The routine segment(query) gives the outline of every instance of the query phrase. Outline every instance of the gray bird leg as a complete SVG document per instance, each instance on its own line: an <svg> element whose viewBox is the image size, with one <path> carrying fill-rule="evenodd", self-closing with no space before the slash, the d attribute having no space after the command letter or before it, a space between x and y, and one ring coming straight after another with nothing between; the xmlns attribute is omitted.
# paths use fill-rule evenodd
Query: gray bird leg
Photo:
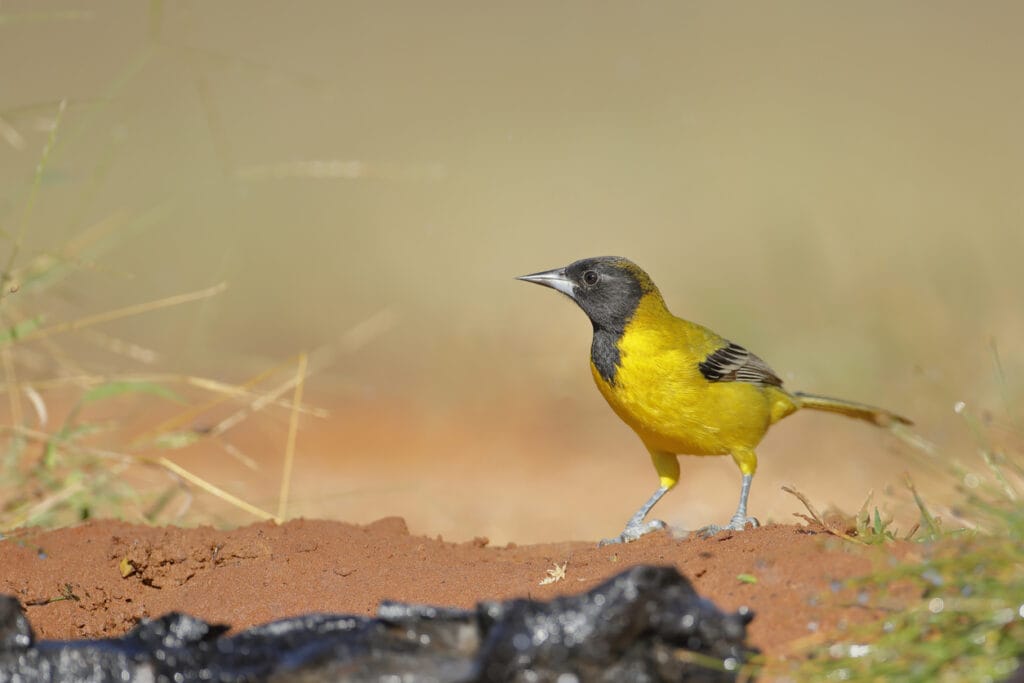
<svg viewBox="0 0 1024 683"><path fill-rule="evenodd" d="M623 532L617 537L602 540L598 546L630 542L639 539L642 535L667 528L665 522L655 519L645 523L643 519L671 487L665 486L660 486L648 500L636 512L627 523Z"/></svg>
<svg viewBox="0 0 1024 683"><path fill-rule="evenodd" d="M709 537L724 530L743 531L749 523L754 527L760 526L759 522L756 518L747 516L747 503L753 476L752 474L744 474L742 480L739 504L735 513L729 523L724 527L716 525L709 525L699 530L700 534L705 537Z"/></svg>

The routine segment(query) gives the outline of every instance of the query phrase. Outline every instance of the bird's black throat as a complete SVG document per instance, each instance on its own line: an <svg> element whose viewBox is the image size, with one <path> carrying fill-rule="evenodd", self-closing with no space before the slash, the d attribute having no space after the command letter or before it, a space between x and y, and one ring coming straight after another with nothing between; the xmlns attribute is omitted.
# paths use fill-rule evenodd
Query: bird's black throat
<svg viewBox="0 0 1024 683"><path fill-rule="evenodd" d="M622 330L616 331L594 325L591 352L591 360L601 377L610 385L614 385L621 358L618 343L623 334Z"/></svg>
<svg viewBox="0 0 1024 683"><path fill-rule="evenodd" d="M602 286L591 291L579 291L576 301L587 314L593 326L593 334L591 352L591 360L601 377L610 385L614 385L621 362L619 343L646 292L631 272L614 272L601 281Z"/></svg>

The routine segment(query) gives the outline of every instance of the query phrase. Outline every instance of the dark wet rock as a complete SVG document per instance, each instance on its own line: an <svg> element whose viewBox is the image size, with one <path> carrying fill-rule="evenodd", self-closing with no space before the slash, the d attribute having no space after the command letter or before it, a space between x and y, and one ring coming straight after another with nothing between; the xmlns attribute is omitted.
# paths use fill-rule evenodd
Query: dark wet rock
<svg viewBox="0 0 1024 683"><path fill-rule="evenodd" d="M527 600L480 604L475 612L384 602L376 618L315 614L268 623L231 636L224 635L227 628L175 613L142 623L122 638L74 641L36 641L16 599L0 597L0 681L68 680L73 681L393 681L397 683L530 681L560 683L599 681L732 681L753 651L744 644L749 611L726 615L695 593L688 581L672 568L641 566L630 569L589 592L544 603Z"/></svg>

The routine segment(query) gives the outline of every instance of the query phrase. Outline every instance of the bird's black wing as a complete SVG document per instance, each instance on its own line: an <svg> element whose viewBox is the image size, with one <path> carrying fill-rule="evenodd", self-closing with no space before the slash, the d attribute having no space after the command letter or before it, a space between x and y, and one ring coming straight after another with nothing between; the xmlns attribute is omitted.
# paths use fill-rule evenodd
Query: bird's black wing
<svg viewBox="0 0 1024 683"><path fill-rule="evenodd" d="M730 342L725 346L713 352L698 365L703 376L710 382L729 381L738 381L761 385L782 386L782 381L764 361L741 346Z"/></svg>

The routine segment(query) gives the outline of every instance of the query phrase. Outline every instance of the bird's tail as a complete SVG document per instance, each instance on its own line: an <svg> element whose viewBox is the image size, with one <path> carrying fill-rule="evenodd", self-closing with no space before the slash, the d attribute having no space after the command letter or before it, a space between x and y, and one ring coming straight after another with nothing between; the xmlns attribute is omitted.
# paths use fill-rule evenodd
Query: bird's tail
<svg viewBox="0 0 1024 683"><path fill-rule="evenodd" d="M812 394L801 392L795 392L794 396L798 399L799 405L802 408L831 412L866 421L881 427L890 427L895 424L912 425L912 421L887 410L864 404Z"/></svg>

